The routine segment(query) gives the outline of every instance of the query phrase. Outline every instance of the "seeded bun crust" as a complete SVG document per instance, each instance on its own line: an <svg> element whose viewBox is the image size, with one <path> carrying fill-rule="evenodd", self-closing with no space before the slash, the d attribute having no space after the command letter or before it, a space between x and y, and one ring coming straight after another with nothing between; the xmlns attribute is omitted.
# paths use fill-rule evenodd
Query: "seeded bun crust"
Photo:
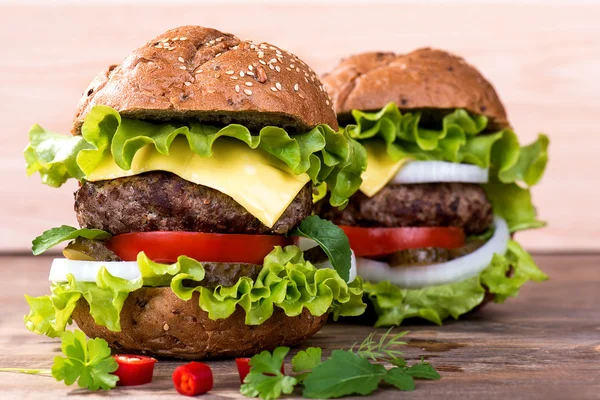
<svg viewBox="0 0 600 400"><path fill-rule="evenodd" d="M78 134L85 116L94 105L106 105L114 108L126 118L158 120L199 120L209 123L225 124L236 122L253 129L268 125L280 126L299 133L324 122L337 130L337 122L330 98L314 71L294 55L271 44L242 41L233 35L216 30L197 26L184 26L166 32L134 51L119 65L112 65L95 78L85 92L78 106L72 132Z"/></svg>
<svg viewBox="0 0 600 400"><path fill-rule="evenodd" d="M330 72L323 76L322 80L334 103L335 111L342 116L354 109L367 110L378 110L390 102L395 102L401 110L424 109L439 109L446 110L462 108L474 114L483 115L490 119L489 127L495 129L509 126L505 110L492 85L472 66L468 64L461 58L444 51L427 48L423 48L404 55L384 52L371 52L354 55L343 60Z"/></svg>
<svg viewBox="0 0 600 400"><path fill-rule="evenodd" d="M306 309L297 317L287 317L282 310L276 308L271 318L260 325L252 326L244 324L245 312L240 308L229 318L214 321L208 318L208 314L198 307L198 292L188 301L181 300L168 288L142 288L131 293L126 300L120 316L122 332L113 332L102 326L97 325L89 313L89 307L86 300L80 299L71 317L88 337L97 337L105 339L111 347L121 352L134 353L194 360L214 358L251 356L262 350L271 350L279 346L293 346L315 334L327 321L328 314L318 317L312 316Z"/></svg>

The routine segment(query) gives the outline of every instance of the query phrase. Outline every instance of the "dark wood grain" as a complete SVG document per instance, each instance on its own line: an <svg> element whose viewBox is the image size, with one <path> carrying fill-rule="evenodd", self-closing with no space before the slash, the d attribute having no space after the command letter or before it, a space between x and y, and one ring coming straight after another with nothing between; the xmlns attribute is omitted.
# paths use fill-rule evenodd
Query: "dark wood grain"
<svg viewBox="0 0 600 400"><path fill-rule="evenodd" d="M442 373L442 380L433 382L419 381L415 392L407 393L383 389L374 396L381 399L512 399L600 399L600 255L578 255L546 256L540 255L535 257L551 278L550 282L527 285L521 295L503 305L494 304L459 321L450 322L442 327L426 324L415 324L405 327L410 331L406 353L408 360L427 359ZM50 258L14 257L0 257L0 271L5 279L0 297L0 367L48 368L59 351L57 341L32 334L23 327L22 316L28 311L22 294L40 295L48 292L46 280ZM158 365L153 384L137 388L120 388L107 393L93 394L66 387L50 378L17 374L0 374L0 399L41 398L45 399L115 397L159 399L179 397L173 389L169 378L178 361L162 361ZM372 331L372 327L344 324L329 324L305 345L324 347L327 354L333 349L349 347ZM238 398L239 382L233 361L209 362L215 375L215 389L203 399Z"/></svg>

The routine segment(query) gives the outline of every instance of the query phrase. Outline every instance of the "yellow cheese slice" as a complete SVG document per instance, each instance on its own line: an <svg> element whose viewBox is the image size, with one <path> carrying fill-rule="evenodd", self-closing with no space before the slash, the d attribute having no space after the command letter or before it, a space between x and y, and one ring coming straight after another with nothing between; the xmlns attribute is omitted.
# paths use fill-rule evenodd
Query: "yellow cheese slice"
<svg viewBox="0 0 600 400"><path fill-rule="evenodd" d="M134 156L130 170L126 171L118 167L109 153L105 156L91 174L85 178L89 181L106 180L135 175L150 171L167 171L175 174L188 181L215 189L231 197L264 224L268 227L272 227L304 186L311 180L307 174L296 175L281 161L259 149L252 150L244 143L236 139L220 138L212 145L213 157L201 157L191 151L185 138L179 137L174 140L171 146L169 155L160 154L153 145L148 145L139 150Z"/></svg>
<svg viewBox="0 0 600 400"><path fill-rule="evenodd" d="M372 140L361 143L367 149L367 166L366 170L362 175L363 180L359 190L369 197L373 196L377 193L398 173L400 169L406 162L411 161L408 157L396 162L387 154L385 141L377 140Z"/></svg>

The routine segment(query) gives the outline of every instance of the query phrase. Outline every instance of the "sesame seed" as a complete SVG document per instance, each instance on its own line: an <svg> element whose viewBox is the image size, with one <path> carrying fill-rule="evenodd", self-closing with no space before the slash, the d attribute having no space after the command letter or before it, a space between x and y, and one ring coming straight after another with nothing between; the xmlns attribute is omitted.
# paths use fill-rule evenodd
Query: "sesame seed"
<svg viewBox="0 0 600 400"><path fill-rule="evenodd" d="M279 72L281 71L281 68L279 66L275 66L276 71Z"/></svg>
<svg viewBox="0 0 600 400"><path fill-rule="evenodd" d="M295 66L292 62L290 65L290 69L291 67L292 69L296 67Z"/></svg>
<svg viewBox="0 0 600 400"><path fill-rule="evenodd" d="M179 37L176 37L172 38L172 41L176 41L179 40Z"/></svg>
<svg viewBox="0 0 600 400"><path fill-rule="evenodd" d="M214 56L216 57L219 57L222 53L218 53Z"/></svg>
<svg viewBox="0 0 600 400"><path fill-rule="evenodd" d="M296 72L300 73L298 72L300 72L300 68L296 67Z"/></svg>
<svg viewBox="0 0 600 400"><path fill-rule="evenodd" d="M170 51L175 49L175 47L168 47L169 52Z"/></svg>
<svg viewBox="0 0 600 400"><path fill-rule="evenodd" d="M270 87L271 90L275 92L276 90L277 92L277 88L275 87Z"/></svg>
<svg viewBox="0 0 600 400"><path fill-rule="evenodd" d="M234 46L230 49L237 50L239 46L237 45Z"/></svg>
<svg viewBox="0 0 600 400"><path fill-rule="evenodd" d="M248 65L248 68L251 72L253 70L253 66L252 65Z"/></svg>
<svg viewBox="0 0 600 400"><path fill-rule="evenodd" d="M269 46L269 49L277 51L279 51L277 48L273 46Z"/></svg>
<svg viewBox="0 0 600 400"><path fill-rule="evenodd" d="M288 67L285 68L285 69L290 72L293 71Z"/></svg>
<svg viewBox="0 0 600 400"><path fill-rule="evenodd" d="M185 62L184 58L182 57L178 57L178 61L183 62L181 63Z"/></svg>
<svg viewBox="0 0 600 400"><path fill-rule="evenodd" d="M261 60L259 60L259 64L260 63L263 65L267 65L267 63L265 61Z"/></svg>
<svg viewBox="0 0 600 400"><path fill-rule="evenodd" d="M240 71L239 73L240 77L244 77L245 75L244 71Z"/></svg>
<svg viewBox="0 0 600 400"><path fill-rule="evenodd" d="M249 71L245 74L252 76L256 75L251 71Z"/></svg>
<svg viewBox="0 0 600 400"><path fill-rule="evenodd" d="M244 89L244 93L247 95L252 95L252 91L248 89Z"/></svg>
<svg viewBox="0 0 600 400"><path fill-rule="evenodd" d="M263 49L267 49L268 48L267 45L266 46L263 42L261 45L260 43L260 48Z"/></svg>
<svg viewBox="0 0 600 400"><path fill-rule="evenodd" d="M277 81L275 85L278 90L282 90L282 85L278 82Z"/></svg>
<svg viewBox="0 0 600 400"><path fill-rule="evenodd" d="M238 85L235 86L235 90L238 94L240 91L240 86Z"/></svg>
<svg viewBox="0 0 600 400"><path fill-rule="evenodd" d="M220 42L225 38L221 37L220 37L216 39L215 38L216 42Z"/></svg>
<svg viewBox="0 0 600 400"><path fill-rule="evenodd" d="M207 93L212 94L216 92L217 91L213 89L209 89L208 91L207 89Z"/></svg>
<svg viewBox="0 0 600 400"><path fill-rule="evenodd" d="M330 101L328 100L326 100L326 105L330 106L328 105L330 105Z"/></svg>
<svg viewBox="0 0 600 400"><path fill-rule="evenodd" d="M299 84L296 83L294 86L294 90L297 91L299 90Z"/></svg>
<svg viewBox="0 0 600 400"><path fill-rule="evenodd" d="M187 81L183 83L187 86L190 86L192 83L188 81Z"/></svg>
<svg viewBox="0 0 600 400"><path fill-rule="evenodd" d="M276 69L275 68L272 64L268 64L269 68L272 70Z"/></svg>
<svg viewBox="0 0 600 400"><path fill-rule="evenodd" d="M186 70L187 69L186 66L182 66L184 65L180 66L179 65L179 69Z"/></svg>
<svg viewBox="0 0 600 400"><path fill-rule="evenodd" d="M179 37L181 38L178 40L183 41L187 40L187 37Z"/></svg>
<svg viewBox="0 0 600 400"><path fill-rule="evenodd" d="M230 79L234 80L238 80L238 77L236 76L230 76Z"/></svg>
<svg viewBox="0 0 600 400"><path fill-rule="evenodd" d="M229 70L224 73L228 75L233 75L234 73L234 71L233 70Z"/></svg>
<svg viewBox="0 0 600 400"><path fill-rule="evenodd" d="M303 99L305 99L305 97L299 92L298 91L298 96Z"/></svg>
<svg viewBox="0 0 600 400"><path fill-rule="evenodd" d="M162 45L160 44L158 44L153 47L157 48L162 48Z"/></svg>
<svg viewBox="0 0 600 400"><path fill-rule="evenodd" d="M245 82L245 85L248 86L253 86L252 82Z"/></svg>
<svg viewBox="0 0 600 400"><path fill-rule="evenodd" d="M170 41L169 40L168 38L164 38L159 41L163 43Z"/></svg>
<svg viewBox="0 0 600 400"><path fill-rule="evenodd" d="M307 78L305 76L304 78L305 82L308 83L309 82Z"/></svg>
<svg viewBox="0 0 600 400"><path fill-rule="evenodd" d="M211 45L214 45L215 44L215 40L213 40L209 41L210 46Z"/></svg>
<svg viewBox="0 0 600 400"><path fill-rule="evenodd" d="M258 53L258 58L261 59L264 57L264 52L260 51Z"/></svg>
<svg viewBox="0 0 600 400"><path fill-rule="evenodd" d="M200 70L195 71L195 74L198 74L203 72L203 69L198 69Z"/></svg>
<svg viewBox="0 0 600 400"><path fill-rule="evenodd" d="M163 326L163 329L166 331L168 331L170 327L169 326L166 322Z"/></svg>
<svg viewBox="0 0 600 400"><path fill-rule="evenodd" d="M276 63L278 60L276 58L272 58L269 62L270 63Z"/></svg>

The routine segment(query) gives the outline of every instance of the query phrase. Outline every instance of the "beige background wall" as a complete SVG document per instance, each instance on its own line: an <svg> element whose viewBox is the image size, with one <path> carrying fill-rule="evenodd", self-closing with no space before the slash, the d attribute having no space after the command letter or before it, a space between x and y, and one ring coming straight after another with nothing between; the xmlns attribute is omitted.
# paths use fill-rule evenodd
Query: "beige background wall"
<svg viewBox="0 0 600 400"><path fill-rule="evenodd" d="M520 234L520 240L530 249L551 251L600 250L600 77L600 5L565 3L548 5L542 2L528 5L508 4L408 4L372 6L344 6L340 3L328 6L314 4L269 6L249 5L206 6L200 5L63 6L55 7L0 5L0 191L0 251L26 251L32 238L48 227L75 223L72 210L73 183L56 190L42 185L37 176L26 179L21 151L26 145L28 128L35 122L56 131L68 132L75 105L81 93L93 76L107 64L121 61L129 51L169 28L185 24L206 25L235 33L242 38L271 41L297 54L319 72L326 72L345 54L377 49L404 52L423 46L440 47L459 53L482 70L493 83L506 104L510 119L523 141L531 141L539 130L551 135L550 164L545 179L533 193L541 215L550 222L547 229Z"/></svg>

